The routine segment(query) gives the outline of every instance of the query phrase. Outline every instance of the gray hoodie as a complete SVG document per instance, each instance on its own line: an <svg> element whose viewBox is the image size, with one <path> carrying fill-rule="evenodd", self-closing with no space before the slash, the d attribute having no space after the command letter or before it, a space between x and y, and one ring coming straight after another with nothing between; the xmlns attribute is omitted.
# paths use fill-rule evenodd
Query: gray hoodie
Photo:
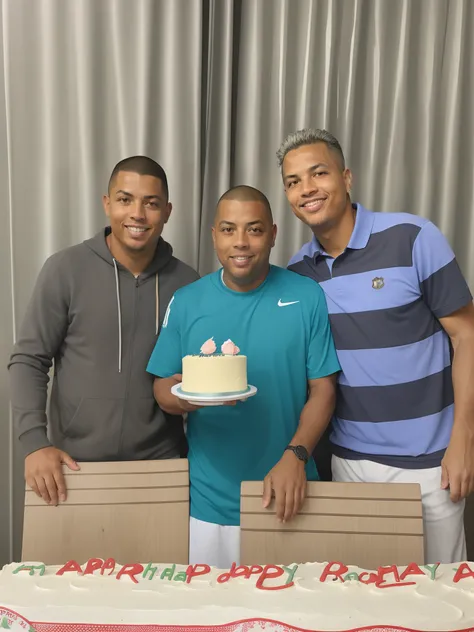
<svg viewBox="0 0 474 632"><path fill-rule="evenodd" d="M177 289L196 280L199 274L173 256L171 246L160 237L154 259L146 271L136 278L112 257L105 240L110 228L101 231L93 238L55 254L48 259L40 273L25 315L9 364L14 424L25 455L51 444L69 453L74 459L84 461L157 459L183 456L186 447L182 419L160 411L153 397L153 377L145 370L169 301ZM46 412L49 372L54 359L54 374L48 418Z"/></svg>

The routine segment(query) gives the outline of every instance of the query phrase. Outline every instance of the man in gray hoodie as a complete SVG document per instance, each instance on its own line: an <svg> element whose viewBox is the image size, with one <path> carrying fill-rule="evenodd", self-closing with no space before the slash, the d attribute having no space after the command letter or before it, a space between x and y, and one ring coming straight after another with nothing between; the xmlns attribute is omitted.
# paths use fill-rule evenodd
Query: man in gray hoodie
<svg viewBox="0 0 474 632"><path fill-rule="evenodd" d="M145 156L135 156L120 161L113 170L103 204L111 226L100 231L95 237L56 253L48 259L40 273L19 332L9 364L14 424L25 455L25 477L28 484L46 503L55 505L66 498L66 488L62 470L63 462L71 469L80 469L76 461L107 461L173 458L185 455L186 444L181 417L163 413L153 397L153 377L145 371L169 301L177 289L198 279L197 273L172 255L172 247L160 237L171 212L166 174L160 165ZM47 386L53 361L54 371L49 407L47 412Z"/></svg>

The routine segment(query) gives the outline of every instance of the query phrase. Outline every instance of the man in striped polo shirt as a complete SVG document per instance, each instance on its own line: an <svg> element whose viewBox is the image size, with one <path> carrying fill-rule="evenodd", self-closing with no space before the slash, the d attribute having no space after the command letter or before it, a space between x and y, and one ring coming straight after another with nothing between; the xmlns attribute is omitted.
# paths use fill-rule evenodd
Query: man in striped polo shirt
<svg viewBox="0 0 474 632"><path fill-rule="evenodd" d="M449 245L439 230L428 220L407 213L374 213L350 201L352 174L347 168L339 141L326 131L306 129L289 135L277 152L287 198L295 215L312 229L314 236L290 261L289 268L318 282L325 291L333 334L342 370L339 380L338 399L331 436L333 478L337 481L394 482L415 482L421 485L425 534L425 555L427 563L459 561L466 558L463 518L465 498L474 488L474 311L471 294Z"/></svg>

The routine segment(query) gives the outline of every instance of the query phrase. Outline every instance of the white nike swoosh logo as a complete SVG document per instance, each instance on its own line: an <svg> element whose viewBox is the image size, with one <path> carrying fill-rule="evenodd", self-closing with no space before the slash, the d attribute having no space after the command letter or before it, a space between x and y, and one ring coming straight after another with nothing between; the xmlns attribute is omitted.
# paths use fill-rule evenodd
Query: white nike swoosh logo
<svg viewBox="0 0 474 632"><path fill-rule="evenodd" d="M291 305L298 303L300 302L298 301L286 302L282 302L280 298L277 305L280 307Z"/></svg>

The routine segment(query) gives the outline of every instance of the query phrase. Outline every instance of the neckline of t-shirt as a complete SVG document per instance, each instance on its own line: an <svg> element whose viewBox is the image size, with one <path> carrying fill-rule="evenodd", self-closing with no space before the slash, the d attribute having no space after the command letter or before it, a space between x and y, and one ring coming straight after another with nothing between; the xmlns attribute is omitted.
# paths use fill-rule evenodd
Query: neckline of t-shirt
<svg viewBox="0 0 474 632"><path fill-rule="evenodd" d="M218 273L218 284L220 288L224 291L233 295L240 296L250 296L255 294L262 290L266 285L271 274L273 266L270 264L270 268L266 278L260 285L252 290L245 292L240 292L232 289L227 286L224 281L223 276L224 269L222 267Z"/></svg>

